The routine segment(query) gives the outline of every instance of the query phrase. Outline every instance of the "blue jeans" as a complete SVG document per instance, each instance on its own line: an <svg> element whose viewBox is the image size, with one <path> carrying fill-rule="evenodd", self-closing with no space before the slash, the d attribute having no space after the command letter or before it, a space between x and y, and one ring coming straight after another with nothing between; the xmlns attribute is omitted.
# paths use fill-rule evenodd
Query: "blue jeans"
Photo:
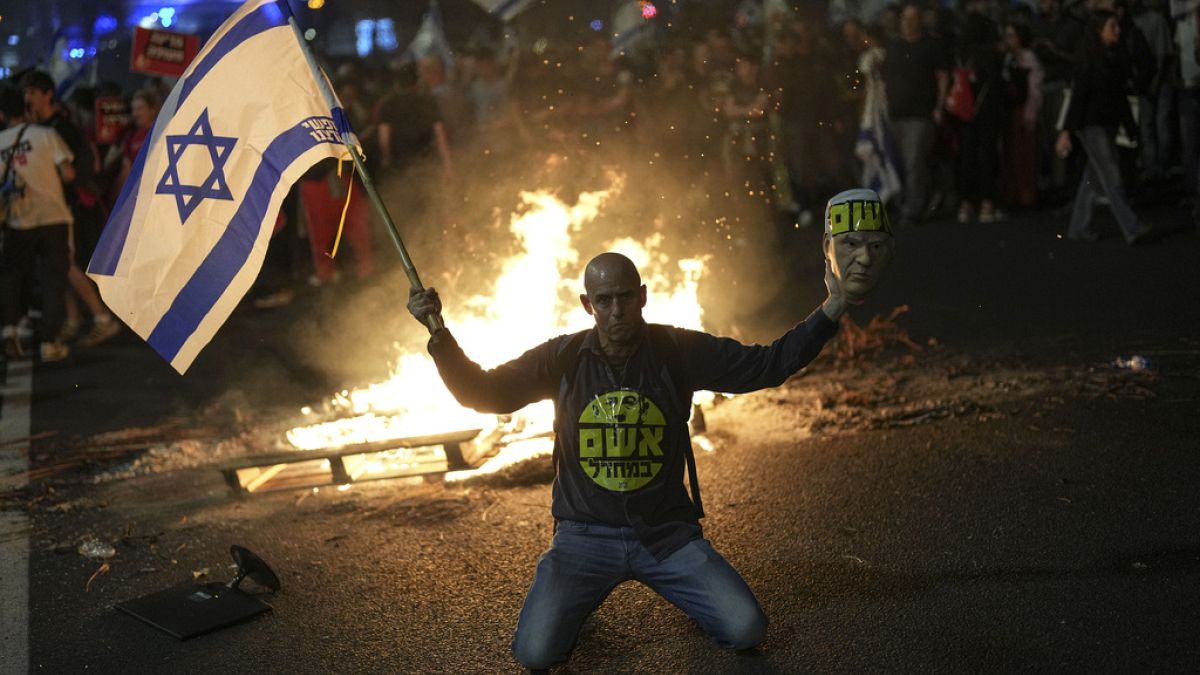
<svg viewBox="0 0 1200 675"><path fill-rule="evenodd" d="M702 538L693 540L660 563L642 546L631 528L561 520L550 548L540 558L533 582L520 614L512 646L515 658L528 669L544 669L567 660L583 623L617 585L630 579L642 582L693 618L722 648L747 649L758 645L764 637L768 621L752 591L733 567Z"/></svg>
<svg viewBox="0 0 1200 675"><path fill-rule="evenodd" d="M1140 228L1137 217L1130 206L1124 191L1116 153L1115 142L1107 130L1099 126L1086 126L1076 135L1085 151L1087 162L1079 184L1073 207L1068 234L1072 238L1078 238L1089 232L1096 197L1102 191L1109 201L1110 208L1127 241L1135 238Z"/></svg>
<svg viewBox="0 0 1200 675"><path fill-rule="evenodd" d="M931 178L931 157L934 145L936 129L931 117L892 119L891 126L899 151L904 170L904 196L902 206L902 218L910 223L917 221L923 215L928 195Z"/></svg>

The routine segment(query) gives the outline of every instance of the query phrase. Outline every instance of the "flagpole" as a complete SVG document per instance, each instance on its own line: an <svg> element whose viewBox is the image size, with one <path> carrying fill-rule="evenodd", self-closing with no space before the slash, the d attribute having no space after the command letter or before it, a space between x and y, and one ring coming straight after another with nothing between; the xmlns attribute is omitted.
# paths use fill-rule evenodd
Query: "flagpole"
<svg viewBox="0 0 1200 675"><path fill-rule="evenodd" d="M360 152L353 142L353 135L347 123L340 132L342 140L348 151L357 171L360 175L369 199L384 222L402 261L403 267L413 289L424 290L422 283L399 233L398 229L374 185ZM294 16L289 13L288 21L299 44L320 90L332 112L338 105L326 79L299 28ZM445 326L440 315L428 315L425 322L431 335Z"/></svg>

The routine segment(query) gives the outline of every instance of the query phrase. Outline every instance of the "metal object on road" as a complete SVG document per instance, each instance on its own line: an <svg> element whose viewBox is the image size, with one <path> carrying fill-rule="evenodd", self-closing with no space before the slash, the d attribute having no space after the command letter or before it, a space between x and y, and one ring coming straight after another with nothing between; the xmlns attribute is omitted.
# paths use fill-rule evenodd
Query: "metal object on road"
<svg viewBox="0 0 1200 675"><path fill-rule="evenodd" d="M240 590L240 583L247 577L270 591L277 592L280 588L278 577L260 557L242 546L232 545L230 551L238 567L236 578L227 583L215 582L199 585L187 583L117 604L115 608L179 639L184 640L236 624L273 609L260 598Z"/></svg>
<svg viewBox="0 0 1200 675"><path fill-rule="evenodd" d="M220 467L227 483L236 496L278 490L343 485L364 481L442 473L449 471L471 468L470 459L476 459L463 448L479 434L479 428L426 436L411 437L323 450L301 451L246 457Z"/></svg>

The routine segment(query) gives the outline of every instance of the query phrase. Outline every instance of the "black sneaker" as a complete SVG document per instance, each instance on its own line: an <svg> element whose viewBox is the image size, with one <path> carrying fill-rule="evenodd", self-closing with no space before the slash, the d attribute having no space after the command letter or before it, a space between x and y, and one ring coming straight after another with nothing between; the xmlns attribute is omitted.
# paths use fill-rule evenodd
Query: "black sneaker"
<svg viewBox="0 0 1200 675"><path fill-rule="evenodd" d="M1154 232L1153 228L1143 222L1133 236L1127 239L1127 243L1131 246L1142 244L1150 243L1154 241Z"/></svg>

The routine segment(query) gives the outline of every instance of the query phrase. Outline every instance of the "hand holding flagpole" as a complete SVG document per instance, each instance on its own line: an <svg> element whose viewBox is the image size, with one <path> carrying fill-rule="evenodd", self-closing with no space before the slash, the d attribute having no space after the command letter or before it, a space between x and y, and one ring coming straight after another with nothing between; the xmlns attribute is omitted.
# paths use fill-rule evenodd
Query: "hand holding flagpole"
<svg viewBox="0 0 1200 675"><path fill-rule="evenodd" d="M397 249L412 289L423 291L424 287L396 226L375 187L356 144L353 133L331 89L327 79L317 63L293 16L289 16L288 21L328 105L344 144L348 151L357 171L361 175L363 184L369 199L382 219ZM444 327L440 315L430 313L425 321L431 335Z"/></svg>

